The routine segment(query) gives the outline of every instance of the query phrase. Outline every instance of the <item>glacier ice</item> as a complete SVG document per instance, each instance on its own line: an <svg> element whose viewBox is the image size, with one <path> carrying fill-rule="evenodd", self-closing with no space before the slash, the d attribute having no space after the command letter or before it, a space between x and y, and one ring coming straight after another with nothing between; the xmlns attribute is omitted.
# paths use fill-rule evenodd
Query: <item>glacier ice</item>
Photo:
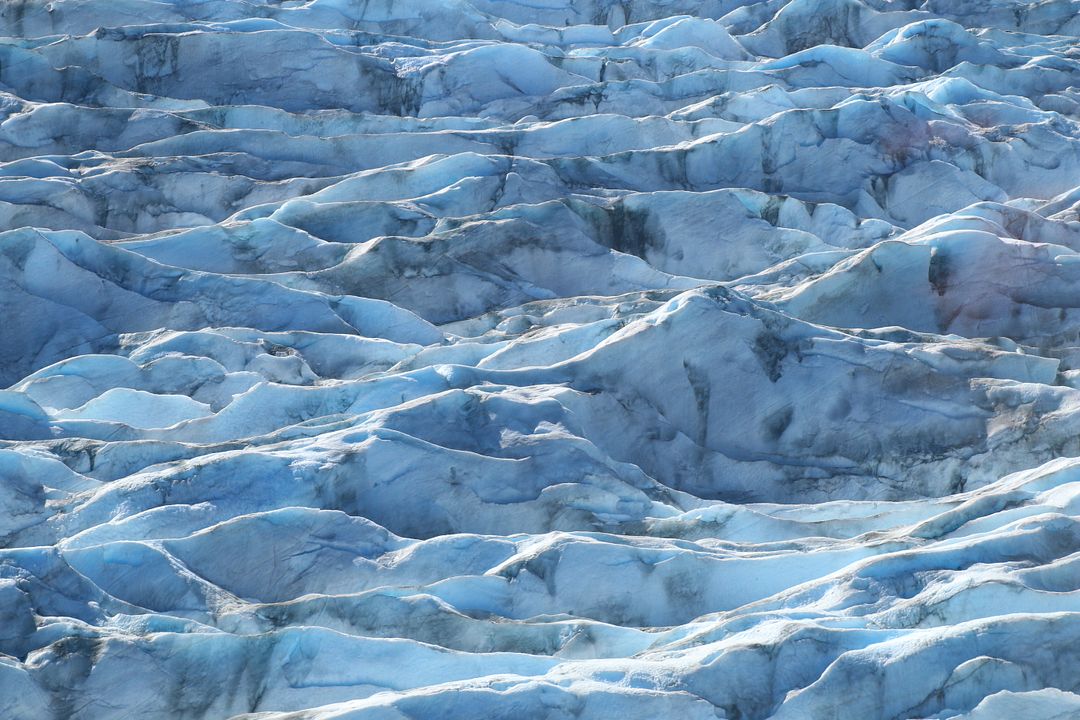
<svg viewBox="0 0 1080 720"><path fill-rule="evenodd" d="M10 0L0 4L0 634L0 717L18 720L125 718L371 719L671 718L747 720L1080 718L1080 36L1080 14L1073 0L236 0Z"/></svg>

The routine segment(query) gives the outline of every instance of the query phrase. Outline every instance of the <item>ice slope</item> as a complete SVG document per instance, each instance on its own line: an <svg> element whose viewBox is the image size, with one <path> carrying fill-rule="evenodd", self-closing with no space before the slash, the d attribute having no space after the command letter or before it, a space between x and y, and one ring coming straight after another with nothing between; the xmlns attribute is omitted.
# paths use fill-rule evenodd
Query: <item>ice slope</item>
<svg viewBox="0 0 1080 720"><path fill-rule="evenodd" d="M1069 0L331 0L288 1L11 0L0 4L0 639L0 717L18 720L154 718L296 720L719 718L746 720L1080 718L1080 44L1080 6Z"/></svg>

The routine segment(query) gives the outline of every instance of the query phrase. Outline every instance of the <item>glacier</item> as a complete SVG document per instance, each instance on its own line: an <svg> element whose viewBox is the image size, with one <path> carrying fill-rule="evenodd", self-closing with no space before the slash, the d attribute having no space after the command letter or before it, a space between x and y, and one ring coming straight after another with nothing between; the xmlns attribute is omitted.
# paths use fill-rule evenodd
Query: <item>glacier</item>
<svg viewBox="0 0 1080 720"><path fill-rule="evenodd" d="M181 719L314 720L661 720L1080 719L1080 7L1076 0L9 0L0 4L0 628L0 717L15 720Z"/></svg>

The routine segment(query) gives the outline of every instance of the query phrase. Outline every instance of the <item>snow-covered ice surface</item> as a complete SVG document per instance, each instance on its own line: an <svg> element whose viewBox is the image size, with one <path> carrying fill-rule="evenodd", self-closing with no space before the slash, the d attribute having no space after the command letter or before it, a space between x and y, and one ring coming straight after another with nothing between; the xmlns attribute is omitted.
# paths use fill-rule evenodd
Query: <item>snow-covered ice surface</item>
<svg viewBox="0 0 1080 720"><path fill-rule="evenodd" d="M1063 720L1080 714L1080 1L1042 0L7 0L0 3L0 404L0 717L18 720L129 718L778 720L943 718Z"/></svg>

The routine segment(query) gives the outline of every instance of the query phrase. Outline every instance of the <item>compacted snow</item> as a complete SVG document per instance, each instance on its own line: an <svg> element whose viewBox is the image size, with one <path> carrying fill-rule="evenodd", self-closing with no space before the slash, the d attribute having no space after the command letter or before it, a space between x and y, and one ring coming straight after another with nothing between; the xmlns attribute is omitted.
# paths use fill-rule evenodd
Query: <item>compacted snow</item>
<svg viewBox="0 0 1080 720"><path fill-rule="evenodd" d="M1071 0L8 0L0 3L0 501L0 717L18 720L131 718L777 720L1080 718L1080 4Z"/></svg>

